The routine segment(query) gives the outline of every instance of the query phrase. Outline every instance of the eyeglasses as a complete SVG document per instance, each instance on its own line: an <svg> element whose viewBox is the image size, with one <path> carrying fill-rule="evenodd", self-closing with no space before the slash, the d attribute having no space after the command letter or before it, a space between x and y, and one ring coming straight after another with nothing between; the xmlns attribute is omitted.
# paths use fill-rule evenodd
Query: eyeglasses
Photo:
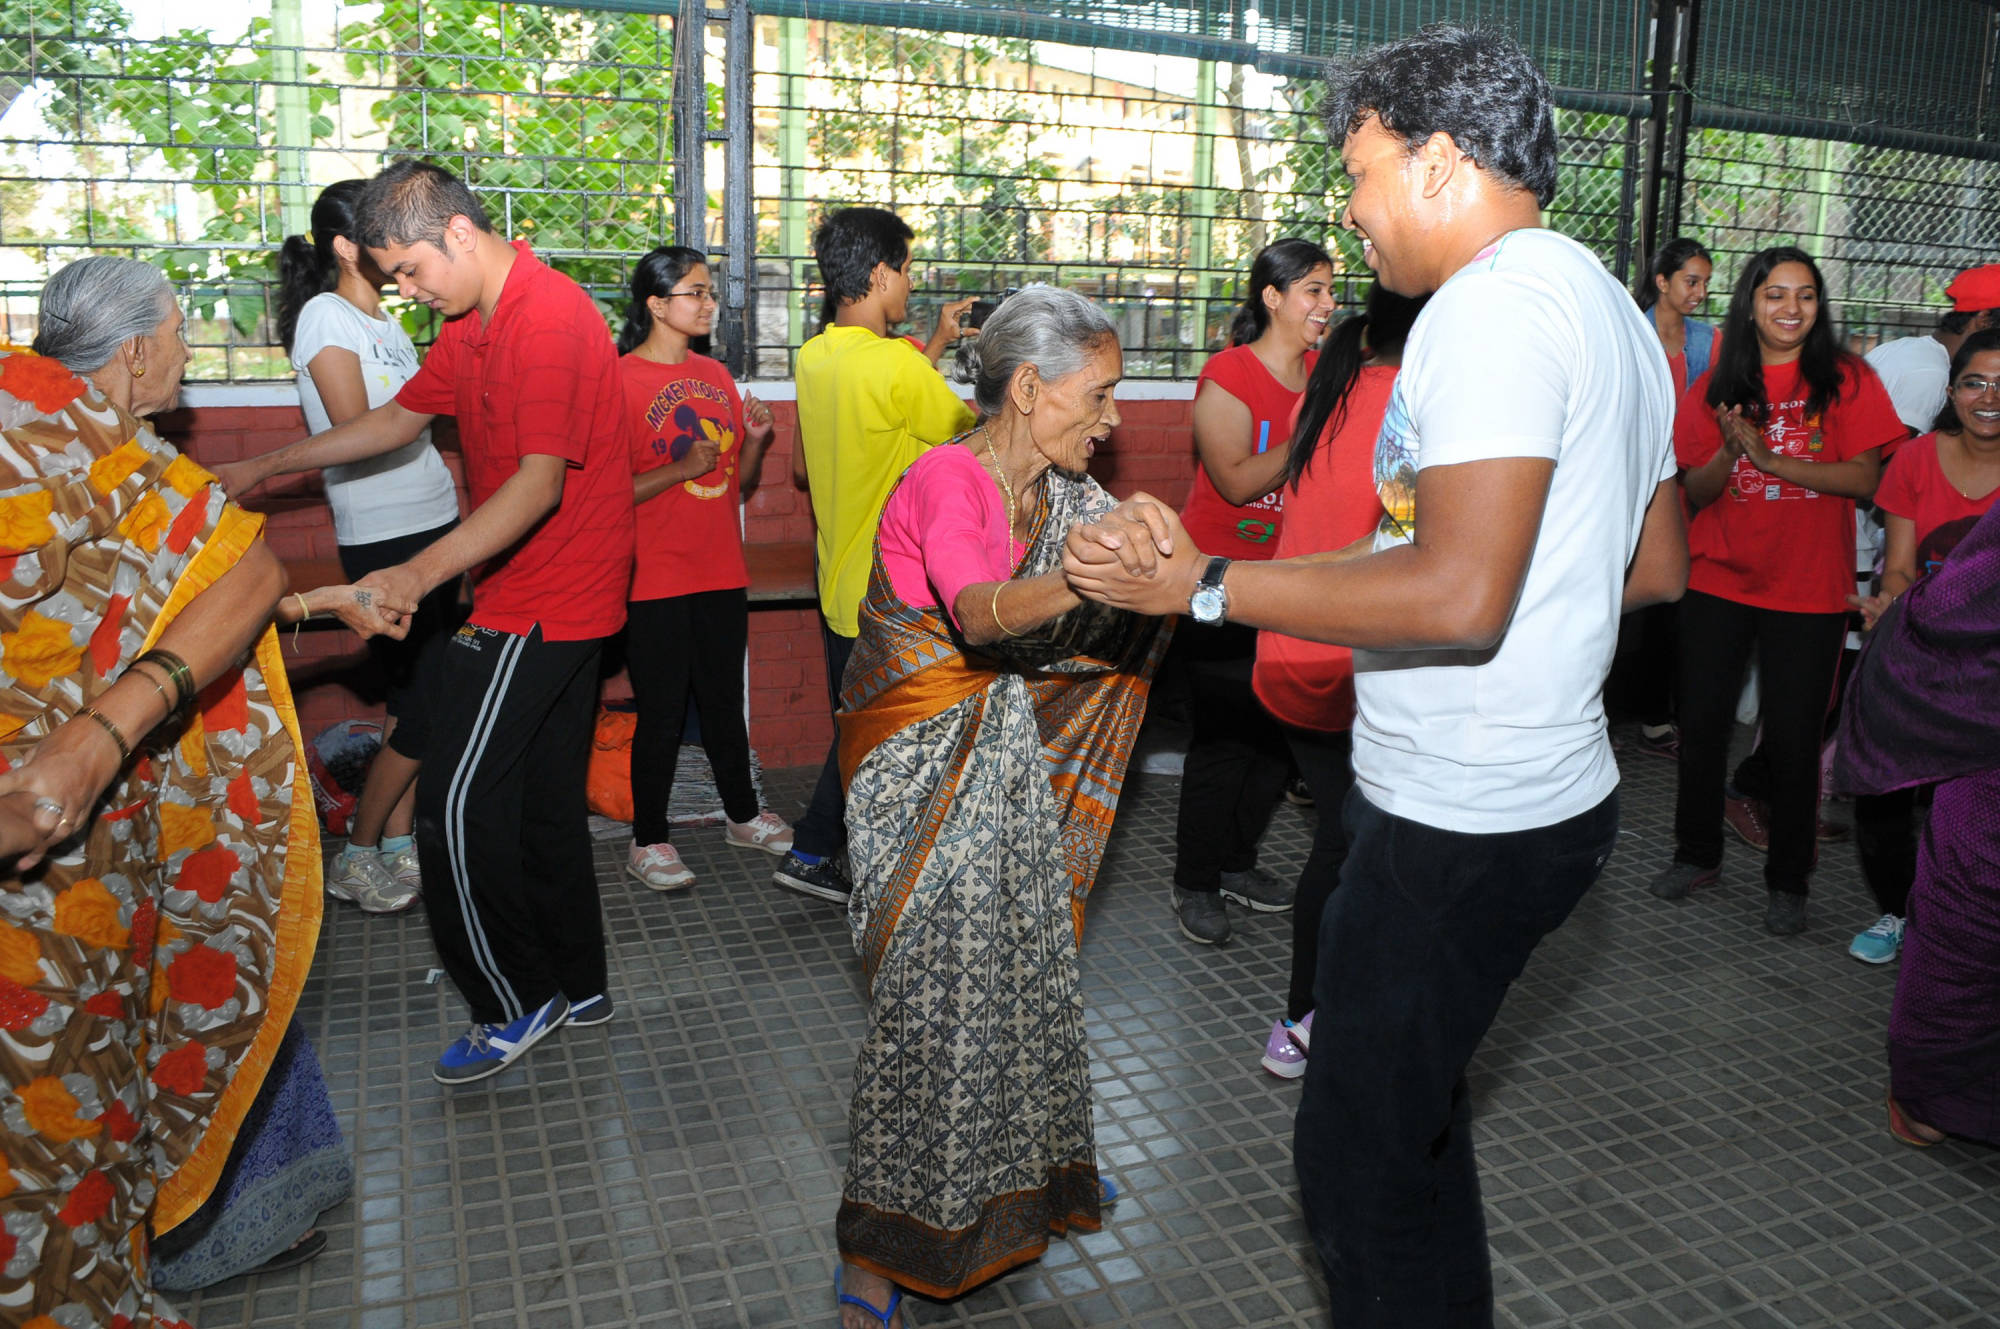
<svg viewBox="0 0 2000 1329"><path fill-rule="evenodd" d="M1959 379L1954 386L1957 392L1976 396L1991 392L2000 392L2000 380L1990 379L1969 375Z"/></svg>
<svg viewBox="0 0 2000 1329"><path fill-rule="evenodd" d="M716 303L716 296L710 287L701 286L685 291L678 291L670 292L667 298L688 298L693 299L700 303Z"/></svg>

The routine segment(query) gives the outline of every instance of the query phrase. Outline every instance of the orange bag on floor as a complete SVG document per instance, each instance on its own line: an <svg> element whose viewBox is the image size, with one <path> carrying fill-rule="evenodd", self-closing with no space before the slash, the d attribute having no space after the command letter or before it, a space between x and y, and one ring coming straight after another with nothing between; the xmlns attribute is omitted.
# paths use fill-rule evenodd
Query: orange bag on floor
<svg viewBox="0 0 2000 1329"><path fill-rule="evenodd" d="M587 773L587 801L591 812L618 821L631 822L634 811L630 776L631 752L636 725L636 712L600 707L596 722L594 740Z"/></svg>

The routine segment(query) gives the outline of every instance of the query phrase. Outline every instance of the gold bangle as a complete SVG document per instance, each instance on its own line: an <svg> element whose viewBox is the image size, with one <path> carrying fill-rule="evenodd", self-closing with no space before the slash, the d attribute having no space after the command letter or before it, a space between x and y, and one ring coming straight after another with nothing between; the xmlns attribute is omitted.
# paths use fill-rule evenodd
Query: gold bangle
<svg viewBox="0 0 2000 1329"><path fill-rule="evenodd" d="M1001 619L998 613L998 598L1001 590L1009 583L1004 581L996 583L990 605L990 614L996 626L999 627L1005 637L1010 638L1019 637L1019 633L1007 627Z"/></svg>
<svg viewBox="0 0 2000 1329"><path fill-rule="evenodd" d="M301 617L295 621L293 629L292 642L295 651L298 646L298 635L303 623L312 617L312 612L302 593L294 592L292 596L298 600L301 610Z"/></svg>
<svg viewBox="0 0 2000 1329"><path fill-rule="evenodd" d="M93 706L88 706L77 712L80 716L89 718L99 725L111 738L118 748L121 755L121 766L130 762L133 754L130 746L122 732L117 725Z"/></svg>
<svg viewBox="0 0 2000 1329"><path fill-rule="evenodd" d="M143 672L139 675L153 687L167 707L166 715L161 719L163 724L167 718L171 718L177 708L176 703L163 684L148 672ZM134 666L128 667L125 673L130 674L136 670L136 661Z"/></svg>
<svg viewBox="0 0 2000 1329"><path fill-rule="evenodd" d="M170 651L156 647L141 655L133 662L134 666L141 663L156 663L166 670L169 680L175 687L179 700L179 708L185 708L192 704L198 693L192 671L183 658Z"/></svg>

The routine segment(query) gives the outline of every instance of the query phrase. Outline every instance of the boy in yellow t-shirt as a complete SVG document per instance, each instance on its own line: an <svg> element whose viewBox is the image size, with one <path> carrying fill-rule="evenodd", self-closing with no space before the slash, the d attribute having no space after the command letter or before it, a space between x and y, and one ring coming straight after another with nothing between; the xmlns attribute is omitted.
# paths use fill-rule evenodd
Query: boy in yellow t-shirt
<svg viewBox="0 0 2000 1329"><path fill-rule="evenodd" d="M902 220L884 209L848 208L829 215L815 234L814 250L825 292L824 329L800 349L796 366L798 437L793 474L809 487L816 525L815 548L830 705L837 708L841 677L858 631L857 608L866 588L880 513L894 482L921 452L972 427L976 417L936 371L936 360L961 332L959 319L972 303L969 298L944 306L937 329L923 351L888 330L907 318L912 231ZM836 860L844 837L844 799L835 750L830 750L806 813L794 827L794 847L774 874L774 884L844 905L852 887Z"/></svg>

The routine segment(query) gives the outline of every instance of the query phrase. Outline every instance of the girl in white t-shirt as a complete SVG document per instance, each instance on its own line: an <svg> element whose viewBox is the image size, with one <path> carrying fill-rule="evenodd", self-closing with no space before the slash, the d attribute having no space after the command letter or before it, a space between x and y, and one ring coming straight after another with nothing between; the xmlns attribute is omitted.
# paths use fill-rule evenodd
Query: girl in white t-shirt
<svg viewBox="0 0 2000 1329"><path fill-rule="evenodd" d="M407 333L381 310L381 289L389 281L356 241L355 211L366 181L355 179L332 184L311 210L312 235L287 237L279 254L278 330L295 368L301 409L315 435L389 401L418 370L418 357ZM388 686L384 745L369 769L344 852L330 864L325 878L328 892L369 912L395 912L415 902L421 881L412 834L413 791L424 739L418 683L420 659L445 640L461 618L456 582L439 587L422 601L403 640L375 637L368 643ZM410 444L384 456L322 471L342 565L349 582L403 561L456 526L459 514L456 483L425 432Z"/></svg>

